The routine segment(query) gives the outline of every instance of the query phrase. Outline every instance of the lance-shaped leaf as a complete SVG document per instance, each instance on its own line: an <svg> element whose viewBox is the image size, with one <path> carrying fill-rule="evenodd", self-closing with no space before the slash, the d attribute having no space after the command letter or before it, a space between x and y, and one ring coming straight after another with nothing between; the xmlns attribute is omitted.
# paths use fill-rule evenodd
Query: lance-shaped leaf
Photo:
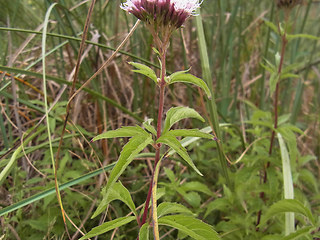
<svg viewBox="0 0 320 240"><path fill-rule="evenodd" d="M146 132L141 127L137 126L125 126L127 127L122 127L118 129L105 132L93 138L92 141L96 141L102 139L112 138L125 137L131 137L135 136L139 134L145 134Z"/></svg>
<svg viewBox="0 0 320 240"><path fill-rule="evenodd" d="M157 212L158 218L162 217L162 216L175 213L175 214L179 213L183 213L193 215L193 213L186 207L182 205L177 203L163 202L157 208Z"/></svg>
<svg viewBox="0 0 320 240"><path fill-rule="evenodd" d="M157 77L155 73L152 69L147 66L146 65L134 62L129 62L129 64L130 64L136 68L137 68L137 70L133 70L133 72L139 73L144 75L150 78L151 79L157 84Z"/></svg>
<svg viewBox="0 0 320 240"><path fill-rule="evenodd" d="M211 93L206 83L201 79L191 74L187 73L184 72L186 71L182 71L175 73L170 76L169 77L169 84L178 83L176 82L188 83L193 84L199 87L204 90L208 98L211 98Z"/></svg>
<svg viewBox="0 0 320 240"><path fill-rule="evenodd" d="M109 203L115 200L119 200L126 204L137 217L137 213L135 205L132 199L129 191L123 186L121 182L116 182L109 190L108 194L104 193L105 197L104 195L103 199L99 205L98 209L96 210L99 211L101 207L101 209L104 210Z"/></svg>
<svg viewBox="0 0 320 240"><path fill-rule="evenodd" d="M216 231L209 225L205 223L200 220L190 216L182 215L171 215L169 216L165 216L159 219L158 221L159 225L164 225L169 226L175 228L193 238L193 239L200 240L219 240L220 238Z"/></svg>
<svg viewBox="0 0 320 240"><path fill-rule="evenodd" d="M209 139L214 139L214 136L210 134L203 132L202 132L198 129L178 129L176 130L170 130L169 133L174 136L177 137L197 137Z"/></svg>
<svg viewBox="0 0 320 240"><path fill-rule="evenodd" d="M201 117L201 115L194 110L194 109L186 107L174 107L169 109L166 115L165 124L164 123L163 133L167 132L172 126L172 125L181 120L187 118L195 118L201 120L202 122L206 121Z"/></svg>
<svg viewBox="0 0 320 240"><path fill-rule="evenodd" d="M128 143L124 146L117 162L110 174L109 179L105 188L103 191L105 191L105 196L104 196L107 200L109 192L109 191L111 187L112 187L119 177L130 163L131 163L135 156L141 152L145 147L153 142L153 140L150 134L144 131L142 131L144 132L131 138ZM96 217L99 214L105 209L107 205L101 203L98 208L93 215L92 218Z"/></svg>
<svg viewBox="0 0 320 240"><path fill-rule="evenodd" d="M162 135L157 141L157 143L161 143L165 144L174 150L194 169L199 175L203 176L201 173L194 164L192 160L188 154L187 151L176 138L169 133Z"/></svg>
<svg viewBox="0 0 320 240"><path fill-rule="evenodd" d="M297 200L293 199L285 199L279 201L271 206L268 210L264 216L261 221L260 226L264 224L272 217L279 214L279 213L283 213L290 212L299 213L307 217L312 224L315 225L315 220L310 210Z"/></svg>
<svg viewBox="0 0 320 240"><path fill-rule="evenodd" d="M94 228L85 235L79 239L82 240L87 239L104 233L127 224L135 219L135 217L133 216L130 216L126 217L122 217L108 222L104 223L99 226Z"/></svg>

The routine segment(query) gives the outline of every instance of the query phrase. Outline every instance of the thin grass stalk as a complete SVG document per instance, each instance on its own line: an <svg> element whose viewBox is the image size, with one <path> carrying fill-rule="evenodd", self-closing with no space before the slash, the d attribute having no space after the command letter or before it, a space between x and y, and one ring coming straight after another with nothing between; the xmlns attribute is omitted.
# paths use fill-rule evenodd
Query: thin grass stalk
<svg viewBox="0 0 320 240"><path fill-rule="evenodd" d="M46 37L47 27L49 22L49 18L52 10L57 4L58 3L53 3L49 8L46 13L44 23L42 39L42 58L43 82L44 102L45 110L46 122L50 153L52 164L53 171L55 179L55 185L56 193L61 211L66 231L70 239L66 223L65 214L61 198L58 181L57 178L57 170L54 156L51 138L50 121L48 108L46 84L46 60L45 56L46 50Z"/></svg>
<svg viewBox="0 0 320 240"><path fill-rule="evenodd" d="M212 75L210 67L207 48L205 39L203 26L201 14L199 7L197 10L196 23L197 28L198 42L200 54L200 58L203 76L204 81L206 82L210 90L212 95L211 99L207 99L207 109L209 110L210 116L209 122L210 122L213 131L217 138L217 148L223 177L225 178L228 186L231 186L231 184L228 173L226 159L224 155L221 143L220 144L221 138L221 133L219 125L219 120L217 108L215 101L215 93L212 81Z"/></svg>

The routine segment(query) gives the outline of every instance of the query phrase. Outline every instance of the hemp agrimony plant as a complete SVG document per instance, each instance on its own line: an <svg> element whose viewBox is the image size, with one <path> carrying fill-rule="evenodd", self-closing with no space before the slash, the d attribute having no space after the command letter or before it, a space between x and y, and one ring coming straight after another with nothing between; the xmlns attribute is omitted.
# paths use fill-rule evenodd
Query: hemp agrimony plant
<svg viewBox="0 0 320 240"><path fill-rule="evenodd" d="M177 153L197 174L202 175L193 162L187 152L177 137L197 137L215 140L214 136L196 129L186 129L172 130L172 126L179 121L186 118L193 118L205 121L195 110L187 107L173 107L168 110L164 120L164 100L166 88L170 85L179 82L194 84L204 90L207 96L211 96L210 91L203 80L192 75L185 71L179 71L167 76L166 71L166 55L172 33L177 29L181 27L184 22L195 13L196 9L201 5L202 1L198 0L129 0L121 5L122 9L132 14L145 23L153 38L156 49L154 50L160 62L161 70L159 76L149 67L139 63L129 62L135 68L134 72L147 76L155 83L159 91L158 117L156 127L152 125L153 119L148 119L143 123L143 127L137 126L128 126L104 133L94 138L93 141L110 138L129 137L128 143L123 147L118 160L110 174L107 184L102 191L103 199L92 217L95 217L106 210L110 202L114 200L120 200L128 206L134 216L121 217L103 224L93 229L81 239L86 239L112 230L135 220L140 228L138 239L142 240L149 239L149 229L152 228L154 239L160 239L159 229L158 225L165 225L179 230L182 234L197 239L220 239L211 226L195 218L189 209L180 204L164 202L157 206L157 182L162 160L166 158L172 152ZM129 192L118 179L138 154L148 146L150 146L155 150L154 167L147 196L142 212L138 212Z"/></svg>

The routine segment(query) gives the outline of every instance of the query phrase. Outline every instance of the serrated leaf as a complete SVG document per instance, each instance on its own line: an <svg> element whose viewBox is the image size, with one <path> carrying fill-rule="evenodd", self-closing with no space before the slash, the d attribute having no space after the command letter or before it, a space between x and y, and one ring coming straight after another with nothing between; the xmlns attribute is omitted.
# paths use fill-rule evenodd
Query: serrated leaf
<svg viewBox="0 0 320 240"><path fill-rule="evenodd" d="M193 84L199 87L204 90L208 98L211 98L211 93L206 83L201 79L191 74L187 73L179 72L179 74L173 75L171 75L169 82L169 84L178 83L176 82L188 83Z"/></svg>
<svg viewBox="0 0 320 240"><path fill-rule="evenodd" d="M213 139L214 137L213 135L206 133L202 132L198 129L178 129L176 130L170 130L169 133L174 136L177 137L197 137L209 139Z"/></svg>
<svg viewBox="0 0 320 240"><path fill-rule="evenodd" d="M260 225L260 226L265 224L270 218L279 214L279 213L283 213L290 212L299 213L307 217L312 224L315 225L315 221L313 216L310 210L297 200L293 199L285 199L277 202L271 206L267 212L262 218Z"/></svg>
<svg viewBox="0 0 320 240"><path fill-rule="evenodd" d="M159 205L157 208L157 212L158 218L159 218L165 215L176 213L180 213L193 214L188 208L182 205L177 203L164 202L160 204Z"/></svg>
<svg viewBox="0 0 320 240"><path fill-rule="evenodd" d="M209 225L196 218L184 215L172 215L170 216L165 216L159 219L158 221L159 225L164 225L169 226L175 228L193 238L193 239L200 240L219 240L220 238L214 229Z"/></svg>
<svg viewBox="0 0 320 240"><path fill-rule="evenodd" d="M197 169L192 160L188 154L187 151L176 138L168 133L163 135L157 140L157 143L162 143L167 145L177 152L194 170L201 176L203 176L199 170Z"/></svg>
<svg viewBox="0 0 320 240"><path fill-rule="evenodd" d="M154 71L149 67L143 64L138 63L134 62L129 62L129 64L133 66L139 70L133 70L133 72L139 73L148 77L151 79L157 84L157 81L158 83L157 77Z"/></svg>
<svg viewBox="0 0 320 240"><path fill-rule="evenodd" d="M123 186L121 182L116 182L109 190L109 192L106 197L103 197L103 199L99 205L97 211L100 211L100 209L104 210L108 205L111 202L115 200L119 200L126 204L137 217L137 214L135 206L135 205L132 199L129 191Z"/></svg>
<svg viewBox="0 0 320 240"><path fill-rule="evenodd" d="M99 226L94 228L85 235L79 239L82 240L87 239L104 233L114 229L122 226L129 223L135 219L135 217L133 216L130 216L126 217L122 217L108 222L104 223Z"/></svg>
<svg viewBox="0 0 320 240"><path fill-rule="evenodd" d="M157 135L157 131L156 130L151 124L153 121L153 119L148 119L144 122L143 123L143 127L144 125L145 129L151 133L156 136Z"/></svg>
<svg viewBox="0 0 320 240"><path fill-rule="evenodd" d="M96 141L102 139L112 138L125 137L131 137L135 136L139 134L144 134L146 133L141 127L137 126L125 126L127 127L122 127L118 129L105 132L93 138L92 141Z"/></svg>
<svg viewBox="0 0 320 240"><path fill-rule="evenodd" d="M205 121L198 112L197 113L194 109L186 107L174 107L169 109L166 115L165 124L164 123L163 133L167 132L172 126L172 125L181 120L187 118L194 118L198 119L203 122Z"/></svg>
<svg viewBox="0 0 320 240"><path fill-rule="evenodd" d="M117 162L110 174L109 179L105 188L104 189L105 193L105 198L108 198L109 190L114 184L126 168L131 162L137 154L141 152L145 147L153 142L153 140L150 134L145 132L142 134L137 135L131 138L128 143L124 146ZM92 217L93 218L95 217L103 211L106 206L99 205L98 209L95 212Z"/></svg>
<svg viewBox="0 0 320 240"><path fill-rule="evenodd" d="M139 234L139 240L149 240L149 223L145 223L145 225L144 223L140 229Z"/></svg>

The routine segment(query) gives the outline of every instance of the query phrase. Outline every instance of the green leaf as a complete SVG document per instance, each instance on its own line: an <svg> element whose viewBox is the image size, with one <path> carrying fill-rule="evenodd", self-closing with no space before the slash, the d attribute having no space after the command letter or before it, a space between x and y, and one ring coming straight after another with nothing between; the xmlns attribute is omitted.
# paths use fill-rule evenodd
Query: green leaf
<svg viewBox="0 0 320 240"><path fill-rule="evenodd" d="M135 218L134 216L129 216L127 217L122 217L108 222L104 223L99 226L94 228L85 235L79 239L82 240L87 239L104 233L119 227L129 223L130 222L136 219Z"/></svg>
<svg viewBox="0 0 320 240"><path fill-rule="evenodd" d="M202 79L198 78L191 74L186 73L182 71L177 73L172 74L169 78L169 84L171 84L179 82L188 83L193 84L199 87L204 90L208 98L211 98L211 93L207 85Z"/></svg>
<svg viewBox="0 0 320 240"><path fill-rule="evenodd" d="M278 33L278 27L276 25L269 21L265 20L264 19L265 24L269 27L276 33Z"/></svg>
<svg viewBox="0 0 320 240"><path fill-rule="evenodd" d="M103 199L99 205L98 209L95 211L100 211L102 208L102 211L107 207L109 203L115 200L119 200L126 204L137 217L137 214L135 206L135 205L128 190L123 186L121 182L117 182L110 188L108 194L107 193L105 198L104 196Z"/></svg>
<svg viewBox="0 0 320 240"><path fill-rule="evenodd" d="M145 223L145 225L144 223L140 229L139 234L139 240L149 240L149 223Z"/></svg>
<svg viewBox="0 0 320 240"><path fill-rule="evenodd" d="M112 188L114 184L126 168L131 162L137 154L141 152L147 145L152 143L154 141L153 140L150 134L143 131L144 132L131 138L128 143L124 146L122 150L118 160L115 166L111 172L106 186L104 190L106 194L104 196L107 200L109 192L111 186ZM104 209L102 205L99 205L98 209L95 212L92 217L93 218L100 214Z"/></svg>
<svg viewBox="0 0 320 240"><path fill-rule="evenodd" d="M169 133L162 135L157 141L157 143L163 143L167 145L177 152L194 170L201 176L203 176L199 170L197 169L187 152L187 151L176 138Z"/></svg>
<svg viewBox="0 0 320 240"><path fill-rule="evenodd" d="M293 199L285 199L279 201L271 206L267 212L263 217L261 221L260 226L264 224L272 217L279 214L280 213L292 212L299 213L307 217L312 224L315 225L315 221L313 216L310 210L303 205L302 203L297 200Z"/></svg>
<svg viewBox="0 0 320 240"><path fill-rule="evenodd" d="M294 197L294 192L292 179L291 168L290 160L287 148L282 136L280 133L277 134L278 138L280 147L283 171L283 175L284 195L285 199L293 199ZM284 213L286 214L285 219L285 234L288 235L296 230L295 229L294 213L290 212L291 213Z"/></svg>
<svg viewBox="0 0 320 240"><path fill-rule="evenodd" d="M151 133L156 136L157 135L157 131L155 129L151 124L153 121L153 119L148 119L144 122L143 123L143 127L144 125L145 129Z"/></svg>
<svg viewBox="0 0 320 240"><path fill-rule="evenodd" d="M159 205L157 208L157 212L158 218L162 217L162 216L174 213L180 213L193 214L188 208L178 203L162 202L164 203L159 204Z"/></svg>
<svg viewBox="0 0 320 240"><path fill-rule="evenodd" d="M193 182L187 182L183 184L180 188L185 191L195 191L204 193L210 196L212 196L214 195L212 191L208 188L208 186L200 182L196 181L191 181Z"/></svg>
<svg viewBox="0 0 320 240"><path fill-rule="evenodd" d="M314 36L315 35L305 34L287 34L286 37L289 41L295 39L300 38L304 38L312 40L320 40L320 37Z"/></svg>
<svg viewBox="0 0 320 240"><path fill-rule="evenodd" d="M209 139L213 139L214 137L213 135L206 133L202 132L198 129L178 129L176 130L170 130L169 133L174 136L177 137L179 136L184 137L197 137Z"/></svg>
<svg viewBox="0 0 320 240"><path fill-rule="evenodd" d="M281 78L280 76L281 79L294 78L300 78L300 76L296 74L290 73L284 73L286 74L281 74Z"/></svg>
<svg viewBox="0 0 320 240"><path fill-rule="evenodd" d="M139 70L133 70L133 72L139 73L148 77L153 80L157 85L158 82L157 77L155 73L152 69L147 66L146 65L134 62L129 62L129 64L133 66Z"/></svg>
<svg viewBox="0 0 320 240"><path fill-rule="evenodd" d="M122 127L118 129L105 132L93 138L92 141L96 141L102 139L112 138L125 137L132 137L137 135L138 134L144 134L146 133L141 127L137 126L125 126L127 127Z"/></svg>
<svg viewBox="0 0 320 240"><path fill-rule="evenodd" d="M297 238L302 239L299 237L308 236L306 235L310 236L310 233L309 232L313 229L315 228L311 226L307 226L309 227L305 227L298 230L285 237L282 238L282 240L290 240L299 239Z"/></svg>
<svg viewBox="0 0 320 240"><path fill-rule="evenodd" d="M165 216L159 219L158 221L159 225L164 225L169 226L175 228L193 238L193 239L200 240L217 240L221 238L218 235L211 226L205 223L200 220L193 217L182 215L172 215L170 216Z"/></svg>
<svg viewBox="0 0 320 240"><path fill-rule="evenodd" d="M194 109L186 107L174 107L169 109L166 115L165 124L164 123L163 133L167 132L172 126L172 125L181 120L187 118L195 118L201 120L202 122L206 121L200 116L201 115L194 110Z"/></svg>
<svg viewBox="0 0 320 240"><path fill-rule="evenodd" d="M279 80L279 74L277 73L272 73L270 77L269 83L270 87L270 95L271 95L275 92L276 86Z"/></svg>

